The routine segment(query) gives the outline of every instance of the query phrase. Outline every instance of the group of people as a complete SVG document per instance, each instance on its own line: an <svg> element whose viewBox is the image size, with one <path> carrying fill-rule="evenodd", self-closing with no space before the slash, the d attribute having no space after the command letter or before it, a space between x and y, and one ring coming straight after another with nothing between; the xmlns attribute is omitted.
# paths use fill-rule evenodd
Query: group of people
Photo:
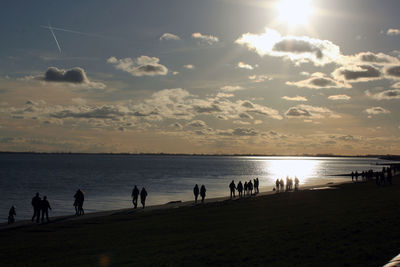
<svg viewBox="0 0 400 267"><path fill-rule="evenodd" d="M139 194L139 188L138 190L137 185L135 185L132 191L131 198L132 196L132 201L135 209L137 208L137 204L139 195L140 193L140 197L143 210L145 208L145 204L146 198L148 194L145 188L143 187Z"/></svg>
<svg viewBox="0 0 400 267"><path fill-rule="evenodd" d="M196 184L193 189L193 191L195 199L195 203L197 203L198 198L199 194L201 198L201 202L204 203L204 201L206 194L206 189L204 185L201 186L199 190L199 188L198 184Z"/></svg>
<svg viewBox="0 0 400 267"><path fill-rule="evenodd" d="M44 196L42 200L38 191L34 197L33 197L31 202L34 212L33 216L32 217L32 222L36 220L37 224L38 223L40 222L40 216L41 218L41 222L45 222L44 221L44 216L46 216L46 219L48 223L49 221L49 213L48 213L51 208L49 201L48 201L46 196ZM15 210L14 208L14 212L15 214Z"/></svg>
<svg viewBox="0 0 400 267"><path fill-rule="evenodd" d="M285 191L287 192L293 190L293 184L294 182L294 191L297 191L299 188L299 180L296 175L294 179L290 177L290 179L287 175L286 180L286 191L285 189L285 184L283 179L276 179L275 184L274 190L278 191L276 192L281 192Z"/></svg>
<svg viewBox="0 0 400 267"><path fill-rule="evenodd" d="M258 194L259 192L259 181L258 177L252 180L246 181L245 180L244 185L240 180L238 183L236 187L234 180L229 184L230 194L230 198L234 198L236 197L235 193L237 189L238 193L238 196L241 197L248 195L253 195L253 188L254 190L254 194Z"/></svg>
<svg viewBox="0 0 400 267"><path fill-rule="evenodd" d="M351 173L352 181L354 182L358 182L358 178L360 177L362 182L363 181L365 182L373 180L375 176L375 179L376 185L380 186L381 185L392 185L392 178L393 176L396 172L396 168L388 167L384 167L383 166L382 171L375 172L371 169L367 171L363 171L360 173L356 172L358 171L352 172Z"/></svg>

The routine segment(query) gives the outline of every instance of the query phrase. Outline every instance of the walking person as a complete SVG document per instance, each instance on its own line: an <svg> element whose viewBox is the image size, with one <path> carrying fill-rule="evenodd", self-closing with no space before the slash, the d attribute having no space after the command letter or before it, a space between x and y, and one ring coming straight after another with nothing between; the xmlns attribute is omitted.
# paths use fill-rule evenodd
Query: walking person
<svg viewBox="0 0 400 267"><path fill-rule="evenodd" d="M41 202L41 208L42 216L41 221L43 224L44 218L45 214L46 215L46 219L48 223L49 221L49 217L48 212L50 208L51 211L51 208L46 196L44 196L42 201Z"/></svg>
<svg viewBox="0 0 400 267"><path fill-rule="evenodd" d="M201 202L204 203L204 201L206 194L206 189L204 185L202 185L200 189Z"/></svg>
<svg viewBox="0 0 400 267"><path fill-rule="evenodd" d="M195 203L197 203L197 201L199 194L199 188L197 184L196 184L194 188L193 187L193 192L195 199Z"/></svg>
<svg viewBox="0 0 400 267"><path fill-rule="evenodd" d="M141 201L141 203L143 207L144 210L145 207L145 203L147 195L148 195L146 189L143 187L140 193Z"/></svg>
<svg viewBox="0 0 400 267"><path fill-rule="evenodd" d="M34 210L34 213L32 217L32 223L36 217L36 222L39 223L40 219L41 203L41 199L38 192L37 192L35 196L32 199L31 203Z"/></svg>
<svg viewBox="0 0 400 267"><path fill-rule="evenodd" d="M231 199L233 195L233 198L235 198L235 194L236 186L234 182L234 180L231 180L233 181L229 184L230 192L230 197Z"/></svg>
<svg viewBox="0 0 400 267"><path fill-rule="evenodd" d="M14 216L16 216L15 206L12 206L9 211L8 222L8 224L11 224L15 222L15 220Z"/></svg>
<svg viewBox="0 0 400 267"><path fill-rule="evenodd" d="M132 191L131 198L132 196L132 200L134 207L135 210L137 207L137 203L139 194L139 190L136 185L135 185Z"/></svg>
<svg viewBox="0 0 400 267"><path fill-rule="evenodd" d="M75 194L74 197L75 198L74 205L76 213L76 216L79 216L84 214L83 206L84 198L84 192L80 189L78 189Z"/></svg>
<svg viewBox="0 0 400 267"><path fill-rule="evenodd" d="M250 194L250 196L253 195L253 184L251 179L248 183L248 190Z"/></svg>

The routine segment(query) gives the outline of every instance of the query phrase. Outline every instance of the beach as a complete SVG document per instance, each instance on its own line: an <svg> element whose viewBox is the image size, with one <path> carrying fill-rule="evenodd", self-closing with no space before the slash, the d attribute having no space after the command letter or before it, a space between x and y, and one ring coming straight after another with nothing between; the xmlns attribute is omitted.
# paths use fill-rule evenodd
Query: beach
<svg viewBox="0 0 400 267"><path fill-rule="evenodd" d="M332 185L293 192L266 194L242 199L209 201L204 204L194 205L190 202L174 203L142 210L127 209L83 216L76 219L68 219L49 224L24 226L0 231L2 244L0 262L2 266L118 266L125 265L166 266L189 265L193 266L216 265L238 266L243 265L278 266L382 266L399 253L400 244L399 213L400 201L398 197L400 189L399 176L395 176L393 186L376 186L373 181L366 183L348 183Z"/></svg>

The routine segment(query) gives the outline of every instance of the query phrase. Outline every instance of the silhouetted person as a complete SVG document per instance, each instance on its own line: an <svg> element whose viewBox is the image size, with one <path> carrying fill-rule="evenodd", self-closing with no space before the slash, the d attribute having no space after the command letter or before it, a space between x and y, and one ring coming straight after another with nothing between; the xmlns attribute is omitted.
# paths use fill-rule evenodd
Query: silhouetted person
<svg viewBox="0 0 400 267"><path fill-rule="evenodd" d="M132 200L135 210L137 207L137 203L139 194L139 190L136 185L135 185L132 191L131 197L132 195Z"/></svg>
<svg viewBox="0 0 400 267"><path fill-rule="evenodd" d="M283 191L284 189L284 182L282 178L280 180L280 187L281 187L280 191Z"/></svg>
<svg viewBox="0 0 400 267"><path fill-rule="evenodd" d="M387 168L387 181L389 185L392 185L392 172L391 168Z"/></svg>
<svg viewBox="0 0 400 267"><path fill-rule="evenodd" d="M358 181L358 177L359 175L357 171L355 173L355 177L356 183Z"/></svg>
<svg viewBox="0 0 400 267"><path fill-rule="evenodd" d="M259 192L259 181L258 176L254 181L254 183L255 193L258 194Z"/></svg>
<svg viewBox="0 0 400 267"><path fill-rule="evenodd" d="M275 187L277 191L278 192L279 192L280 186L280 184L279 179L276 179L275 183Z"/></svg>
<svg viewBox="0 0 400 267"><path fill-rule="evenodd" d="M48 223L49 222L49 218L48 214L49 208L51 211L51 208L46 196L44 196L42 201L41 202L41 208L42 216L41 220L43 223L44 219L45 214L46 215L46 219Z"/></svg>
<svg viewBox="0 0 400 267"><path fill-rule="evenodd" d="M352 181L354 181L354 177L355 175L353 171L351 173Z"/></svg>
<svg viewBox="0 0 400 267"><path fill-rule="evenodd" d="M230 192L230 198L232 198L232 196L235 197L235 192L236 186L234 182L234 180L231 180L233 181L229 184Z"/></svg>
<svg viewBox="0 0 400 267"><path fill-rule="evenodd" d="M296 192L299 188L299 180L295 175L295 190Z"/></svg>
<svg viewBox="0 0 400 267"><path fill-rule="evenodd" d="M248 182L248 189L250 193L251 196L253 193L253 184L251 180Z"/></svg>
<svg viewBox="0 0 400 267"><path fill-rule="evenodd" d="M244 195L248 194L248 185L247 181L245 181L244 186Z"/></svg>
<svg viewBox="0 0 400 267"><path fill-rule="evenodd" d="M36 217L36 222L39 223L40 219L41 203L41 199L39 195L39 193L36 193L35 197L33 197L31 203L34 210L34 213L32 217L32 223Z"/></svg>
<svg viewBox="0 0 400 267"><path fill-rule="evenodd" d="M204 185L202 185L200 189L201 202L204 203L204 201L206 194L206 189Z"/></svg>
<svg viewBox="0 0 400 267"><path fill-rule="evenodd" d="M12 206L9 211L8 222L8 224L11 224L15 222L15 220L14 216L16 216L16 213L15 208L16 207Z"/></svg>
<svg viewBox="0 0 400 267"><path fill-rule="evenodd" d="M199 194L199 188L197 184L196 184L194 188L193 187L193 192L195 199L195 203L197 203L197 201Z"/></svg>
<svg viewBox="0 0 400 267"><path fill-rule="evenodd" d="M78 189L74 196L75 200L74 204L76 213L77 216L85 214L84 213L83 206L84 198L84 194L82 190L80 189Z"/></svg>
<svg viewBox="0 0 400 267"><path fill-rule="evenodd" d="M243 194L243 185L241 181L240 180L237 186L238 193L239 197L242 197L243 196L242 192Z"/></svg>
<svg viewBox="0 0 400 267"><path fill-rule="evenodd" d="M143 207L144 210L145 207L145 203L147 195L148 195L147 192L144 187L143 187L140 193L141 203Z"/></svg>

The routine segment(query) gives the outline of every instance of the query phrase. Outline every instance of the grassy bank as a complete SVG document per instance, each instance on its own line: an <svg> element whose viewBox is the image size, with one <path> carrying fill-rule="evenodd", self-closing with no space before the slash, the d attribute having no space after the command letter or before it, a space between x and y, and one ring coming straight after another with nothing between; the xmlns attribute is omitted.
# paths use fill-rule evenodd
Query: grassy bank
<svg viewBox="0 0 400 267"><path fill-rule="evenodd" d="M174 209L108 216L84 220L68 221L45 225L38 225L0 232L1 245L0 254L0 265L43 266L94 266L103 264L112 266L131 265L173 266L180 265L252 265L275 266L381 266L400 252L400 185L378 187L373 183L345 184L334 190L304 191L271 195ZM394 182L399 183L398 177Z"/></svg>

